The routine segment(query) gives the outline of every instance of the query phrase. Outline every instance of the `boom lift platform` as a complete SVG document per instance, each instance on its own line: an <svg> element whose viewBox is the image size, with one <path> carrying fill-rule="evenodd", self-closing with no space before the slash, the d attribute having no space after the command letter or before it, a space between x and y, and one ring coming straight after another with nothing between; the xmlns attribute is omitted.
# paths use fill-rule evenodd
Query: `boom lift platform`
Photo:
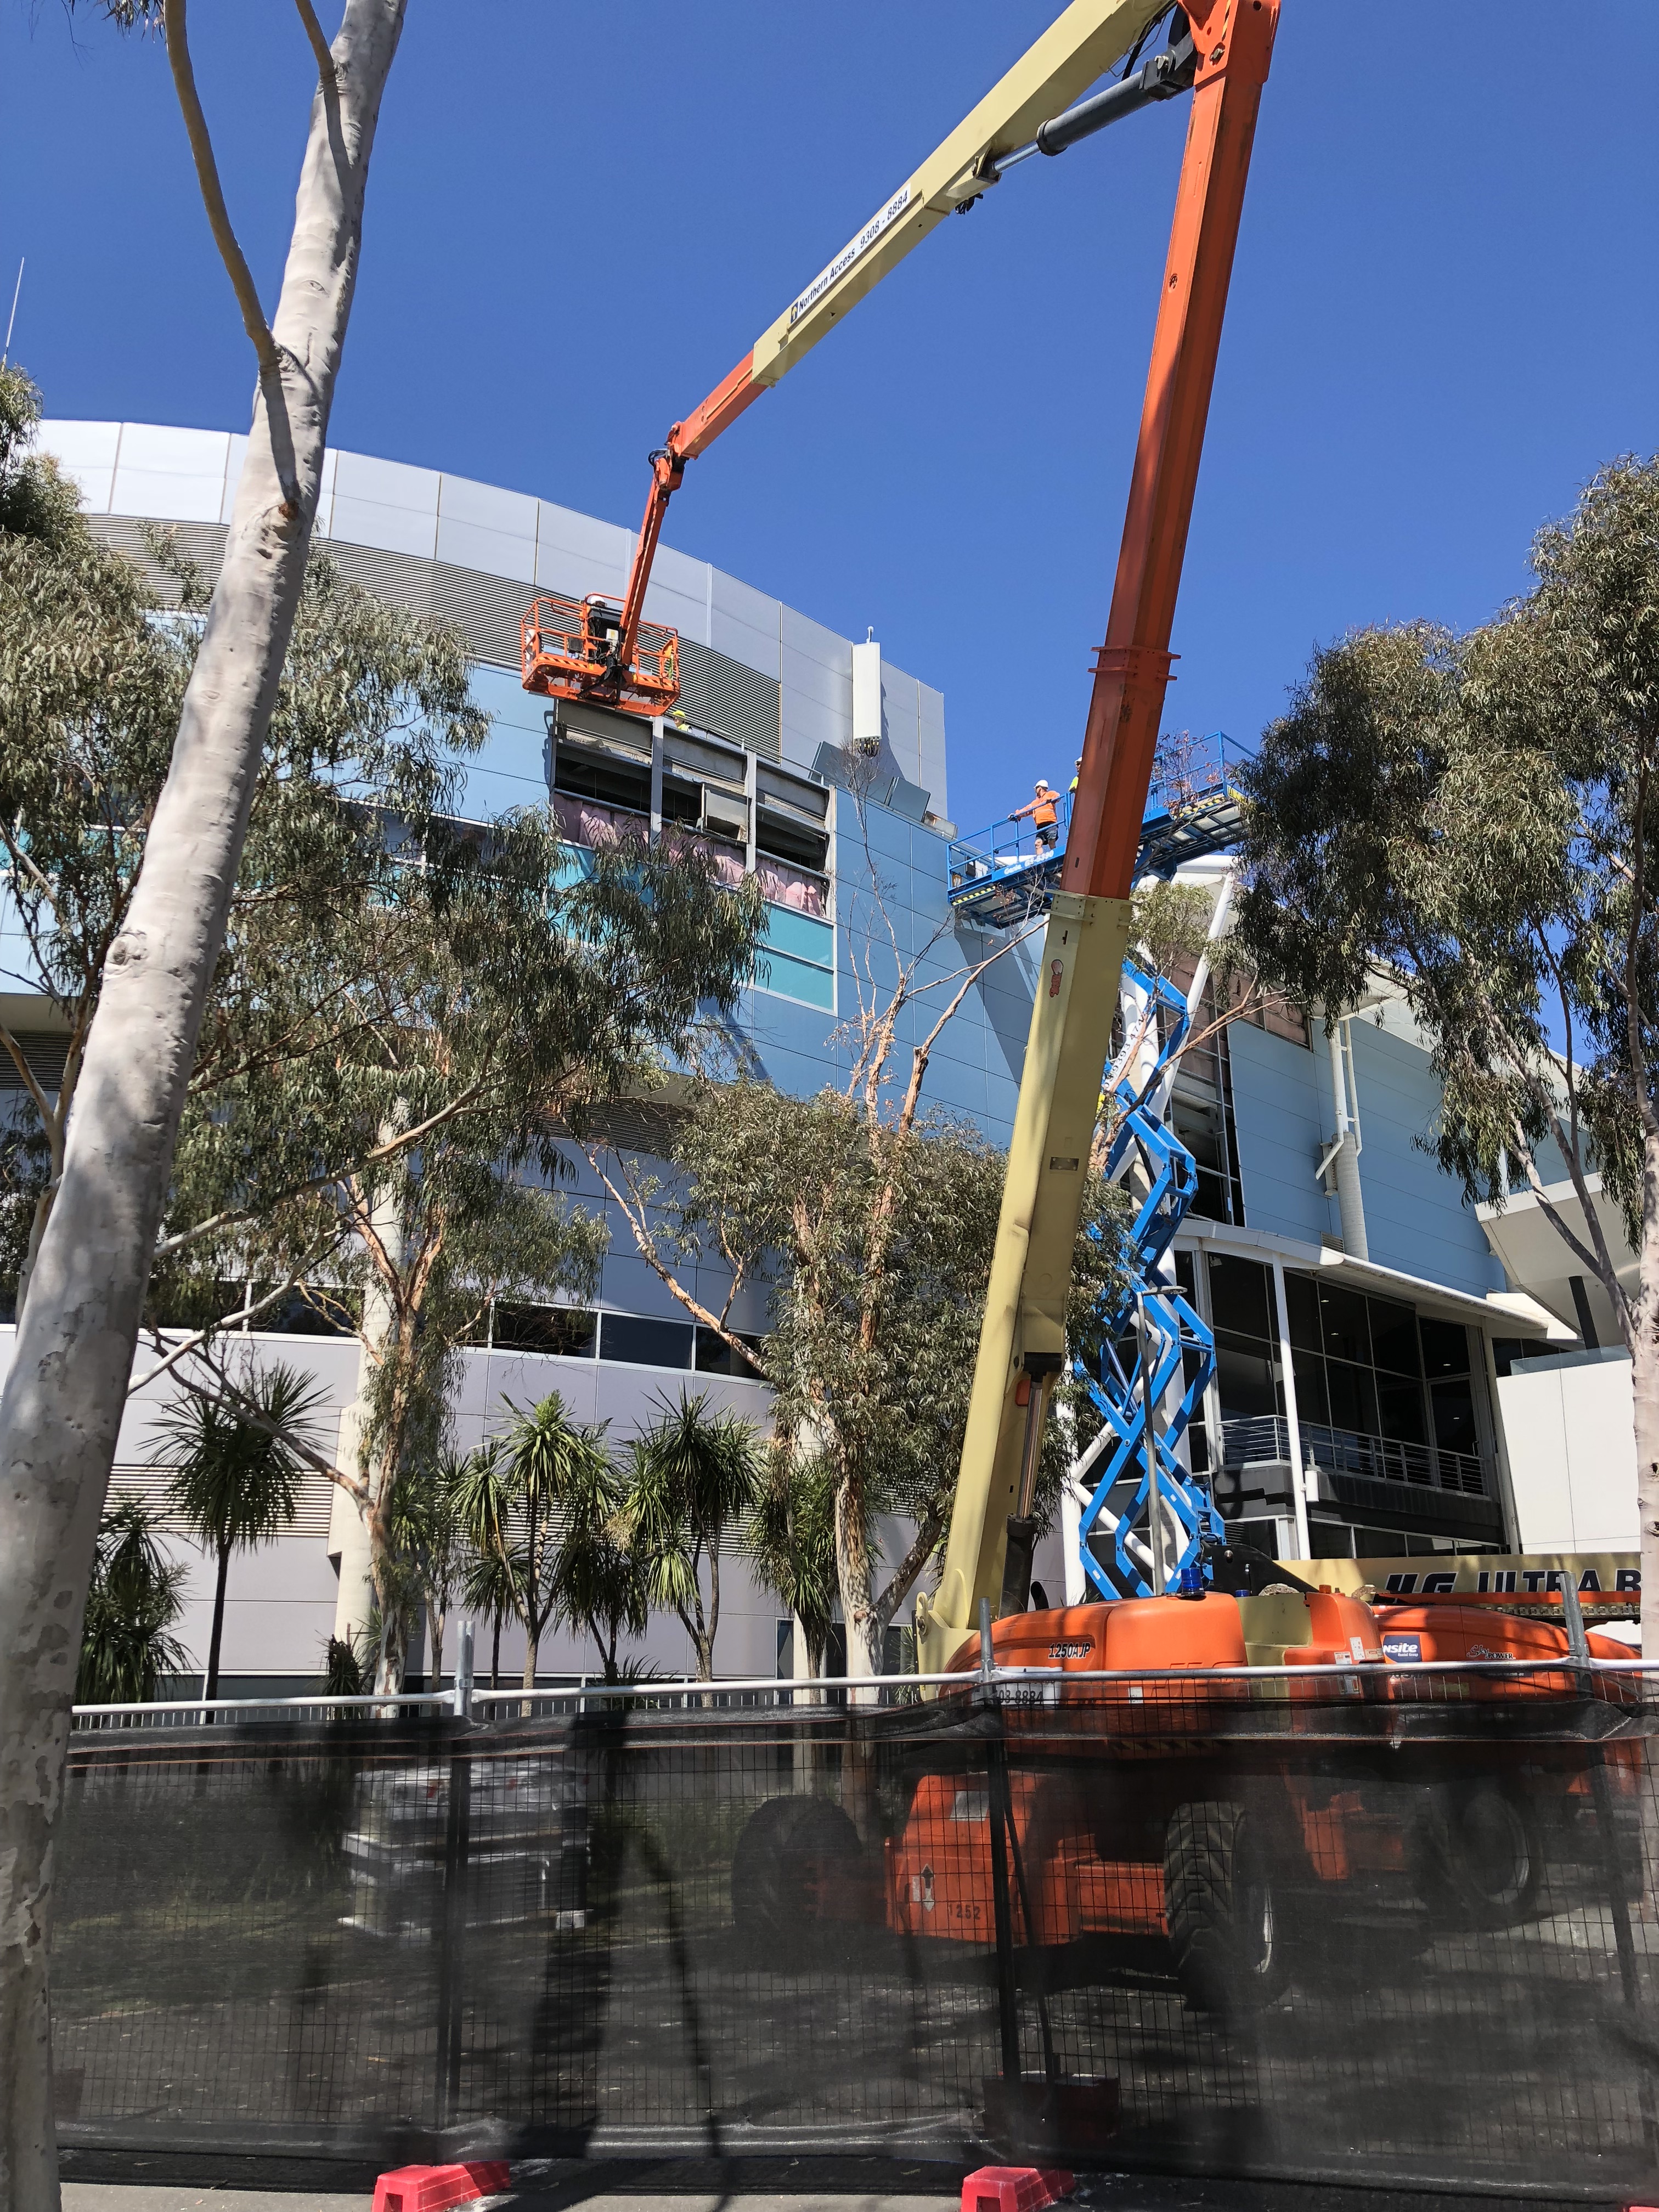
<svg viewBox="0 0 1659 2212"><path fill-rule="evenodd" d="M1060 878L1064 852L1060 846L1039 849L1030 823L1011 817L950 844L948 897L954 910L975 927L989 929L1017 928L1048 910ZM1218 743L1224 764L1200 784L1153 804L1144 817L1134 873L1137 883L1150 877L1169 881L1182 864L1230 849L1243 832L1242 798L1225 775L1225 734L1217 731L1206 743ZM1057 807L1060 829L1069 825L1073 801L1066 793Z"/></svg>

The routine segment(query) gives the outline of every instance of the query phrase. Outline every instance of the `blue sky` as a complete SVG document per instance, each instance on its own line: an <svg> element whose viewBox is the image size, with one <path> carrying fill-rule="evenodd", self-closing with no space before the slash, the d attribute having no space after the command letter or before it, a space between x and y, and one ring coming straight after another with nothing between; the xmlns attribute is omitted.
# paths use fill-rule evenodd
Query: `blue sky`
<svg viewBox="0 0 1659 2212"><path fill-rule="evenodd" d="M1459 9L1399 0L1381 9L1286 0L1261 124L1174 642L1182 655L1165 722L1255 738L1319 641L1356 623L1421 614L1468 625L1523 586L1528 537L1607 457L1658 447L1659 8L1522 0ZM645 495L645 455L1056 12L1059 0L615 0L600 10L538 0L415 0L381 117L360 284L331 428L336 443L525 489L631 525ZM687 477L667 537L850 635L873 625L891 658L946 693L953 815L968 828L1006 811L1037 773L1068 776L1108 603L1186 110L1182 102L1012 176L967 216L947 223ZM7 301L20 253L29 258L14 348L60 414L245 428L253 368L200 210L161 49L45 0L0 0L0 268ZM191 40L234 213L265 298L275 301L311 83L298 16L278 0L197 0Z"/></svg>

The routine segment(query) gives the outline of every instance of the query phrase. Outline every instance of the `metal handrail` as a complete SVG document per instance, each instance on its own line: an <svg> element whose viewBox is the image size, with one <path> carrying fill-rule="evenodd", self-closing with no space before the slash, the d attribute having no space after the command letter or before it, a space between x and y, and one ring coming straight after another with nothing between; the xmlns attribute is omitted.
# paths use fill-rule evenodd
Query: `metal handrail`
<svg viewBox="0 0 1659 2212"><path fill-rule="evenodd" d="M1192 1668L1092 1669L994 1665L988 1677L982 1668L927 1674L805 1678L696 1679L472 1691L472 1707L551 1700L681 1698L759 1692L815 1700L828 1691L960 1686L1038 1680L1074 1683L1167 1681L1192 1686L1215 1680L1301 1680L1351 1675L1358 1671L1401 1675L1559 1674L1565 1671L1641 1675L1659 1673L1659 1659L1579 1657L1566 1655L1535 1659L1403 1661L1352 1658L1310 1664L1225 1664ZM179 1714L431 1705L454 1709L453 1690L430 1692L138 1704L76 1705L70 1709L76 1719Z"/></svg>

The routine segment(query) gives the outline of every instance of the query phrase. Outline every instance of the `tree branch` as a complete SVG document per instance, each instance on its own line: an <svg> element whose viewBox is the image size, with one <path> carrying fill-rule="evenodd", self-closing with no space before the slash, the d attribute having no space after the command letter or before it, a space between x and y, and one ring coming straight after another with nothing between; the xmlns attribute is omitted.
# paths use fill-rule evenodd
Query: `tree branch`
<svg viewBox="0 0 1659 2212"><path fill-rule="evenodd" d="M228 215L206 120L198 95L188 44L185 0L166 0L164 20L168 60L211 233L234 293L246 331L258 362L258 379L270 418L273 458L277 460L285 506L297 517L301 504L282 384L283 357L262 308L258 292Z"/></svg>
<svg viewBox="0 0 1659 2212"><path fill-rule="evenodd" d="M327 91L333 92L338 88L334 59L327 40L309 0L296 0L296 6L317 63L319 82Z"/></svg>

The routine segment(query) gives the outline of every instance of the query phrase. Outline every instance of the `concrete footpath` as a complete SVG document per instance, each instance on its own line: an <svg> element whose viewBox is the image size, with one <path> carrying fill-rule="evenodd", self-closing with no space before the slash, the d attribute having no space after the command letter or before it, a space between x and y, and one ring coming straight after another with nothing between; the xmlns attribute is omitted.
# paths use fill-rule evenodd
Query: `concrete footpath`
<svg viewBox="0 0 1659 2212"><path fill-rule="evenodd" d="M532 2161L516 2166L512 2192L482 2203L481 2212L945 2212L959 2204L962 2172L954 2166L857 2158L746 2160ZM374 2176L369 2170L334 2161L65 2151L63 2160L64 2212L369 2212ZM1277 2182L1238 2182L1079 2173L1074 2203L1091 2212L1554 2212L1559 2200L1480 2197Z"/></svg>

